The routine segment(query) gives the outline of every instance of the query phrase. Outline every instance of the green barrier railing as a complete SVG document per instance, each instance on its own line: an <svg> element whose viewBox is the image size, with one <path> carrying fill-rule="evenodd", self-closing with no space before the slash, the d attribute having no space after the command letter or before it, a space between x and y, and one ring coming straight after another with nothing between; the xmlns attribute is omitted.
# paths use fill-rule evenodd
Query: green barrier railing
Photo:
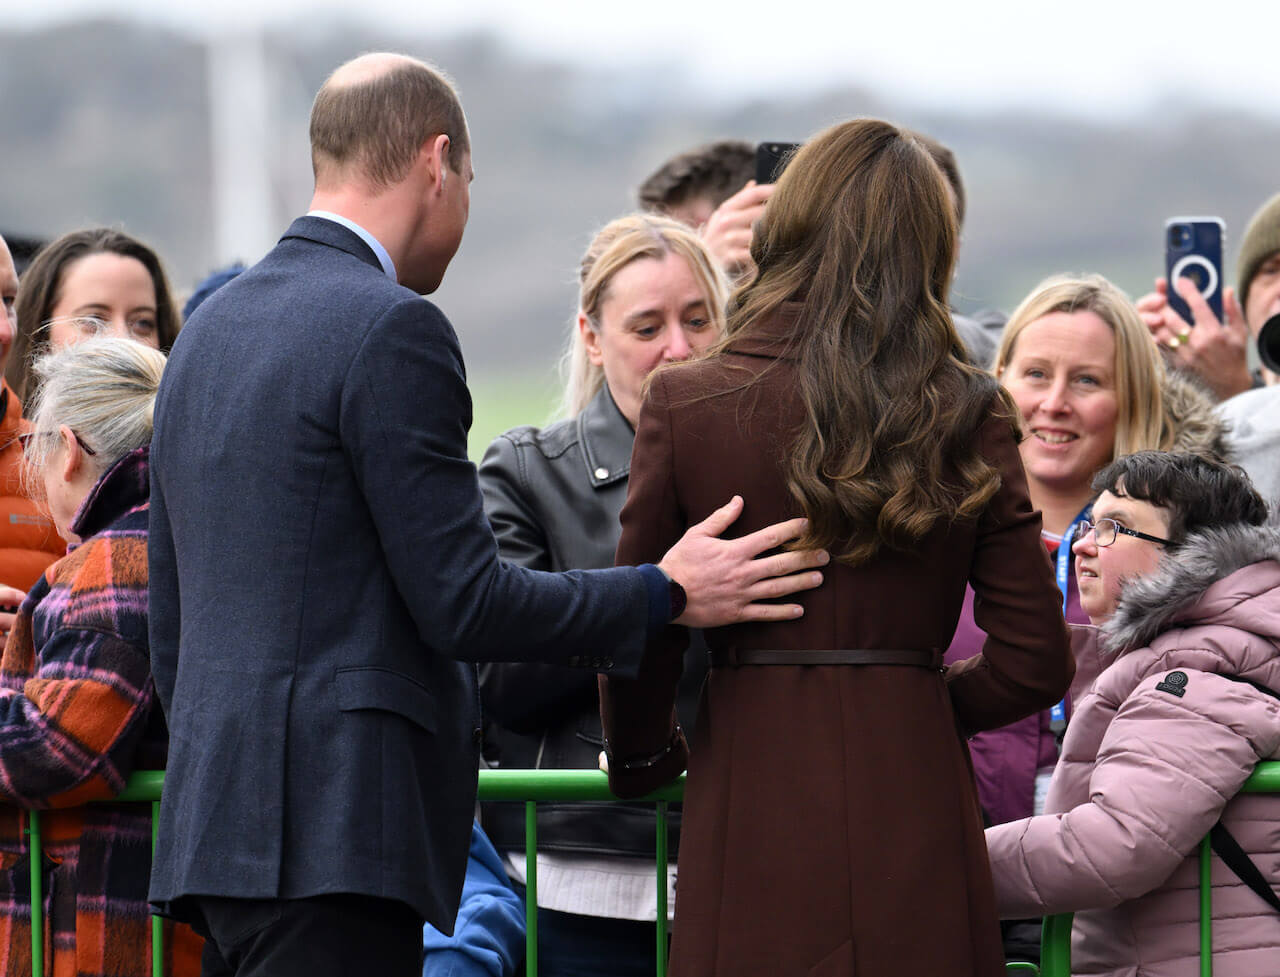
<svg viewBox="0 0 1280 977"><path fill-rule="evenodd" d="M1073 913L1046 917L1042 936L1041 977L1071 977L1071 933ZM1212 977L1212 851L1208 836L1199 844L1199 903L1200 977ZM1280 793L1280 761L1268 761L1259 764L1241 789L1241 793Z"/></svg>
<svg viewBox="0 0 1280 977"><path fill-rule="evenodd" d="M524 802L526 818L526 975L537 977L537 935L536 804L548 801L617 801L609 790L605 773L589 770L482 770L479 774L478 800ZM643 799L655 803L656 839L655 875L657 903L655 935L656 974L665 977L667 956L667 875L668 859L667 804L683 797L684 777ZM1072 914L1063 914L1045 918L1041 964L1011 963L1007 969L1010 975L1023 974L1044 977L1070 977L1070 941ZM31 879L32 974L43 974L44 939L40 822L39 811L29 811ZM1211 853L1207 837L1200 846L1201 977L1212 977L1212 916ZM131 776L124 791L110 801L151 802L153 824L153 851L164 772L143 770ZM1242 793L1280 793L1280 762L1262 762L1243 786ZM152 917L152 977L163 977L163 943L160 917Z"/></svg>

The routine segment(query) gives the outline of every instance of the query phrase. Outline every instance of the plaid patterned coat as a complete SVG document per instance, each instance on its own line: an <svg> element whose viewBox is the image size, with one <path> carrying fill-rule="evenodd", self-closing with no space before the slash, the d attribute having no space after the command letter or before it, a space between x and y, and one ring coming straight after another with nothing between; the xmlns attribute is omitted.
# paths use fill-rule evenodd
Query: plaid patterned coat
<svg viewBox="0 0 1280 977"><path fill-rule="evenodd" d="M30 862L26 840L27 808L53 809L43 816L46 974L142 977L150 973L150 925L147 893L151 864L149 804L86 804L118 794L132 770L163 767L167 750L167 732L150 675L147 625L148 448L142 448L119 460L97 483L78 511L73 529L83 542L47 570L25 599L0 661L0 975L30 975ZM166 924L166 974L199 974L200 940L188 928Z"/></svg>

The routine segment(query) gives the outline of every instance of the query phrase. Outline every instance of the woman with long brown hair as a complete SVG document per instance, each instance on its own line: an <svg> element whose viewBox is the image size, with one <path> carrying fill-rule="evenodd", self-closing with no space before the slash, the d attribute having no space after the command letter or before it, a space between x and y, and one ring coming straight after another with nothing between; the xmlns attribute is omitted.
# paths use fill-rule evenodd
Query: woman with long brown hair
<svg viewBox="0 0 1280 977"><path fill-rule="evenodd" d="M955 216L941 173L914 136L883 121L855 120L824 131L795 155L756 230L752 253L759 272L735 297L724 340L710 358L656 372L639 419L618 560L633 564L658 554L729 491L747 499L739 533L800 513L810 520L803 546L821 546L834 556L821 587L801 597L801 621L708 630L712 668L703 693L696 748L690 755L671 711L684 637L676 628L647 658L637 679L601 683L611 785L623 796L641 795L689 766L672 963L672 975L1000 974L1003 964L979 813L963 738L1057 702L1071 678L1072 665L1059 603L1020 463L1015 409L993 379L967 362L946 305L956 246ZM942 672L941 659L959 616L966 583L973 583L988 640L981 653Z"/></svg>

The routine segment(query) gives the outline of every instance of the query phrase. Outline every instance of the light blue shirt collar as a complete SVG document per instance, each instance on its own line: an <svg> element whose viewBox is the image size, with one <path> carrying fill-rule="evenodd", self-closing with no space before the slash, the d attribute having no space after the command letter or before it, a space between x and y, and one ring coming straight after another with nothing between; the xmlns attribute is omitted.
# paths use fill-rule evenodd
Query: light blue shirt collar
<svg viewBox="0 0 1280 977"><path fill-rule="evenodd" d="M393 262L388 252L378 240L367 230L348 218L335 213L319 210L309 211L306 216L322 218L340 224L360 237L370 248L378 259L384 271L393 282L398 282L398 276Z"/></svg>

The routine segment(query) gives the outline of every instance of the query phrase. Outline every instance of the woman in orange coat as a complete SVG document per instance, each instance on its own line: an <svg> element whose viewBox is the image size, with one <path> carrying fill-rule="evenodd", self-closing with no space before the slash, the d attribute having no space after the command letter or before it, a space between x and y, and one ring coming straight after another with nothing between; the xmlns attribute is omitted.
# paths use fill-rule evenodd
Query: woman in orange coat
<svg viewBox="0 0 1280 977"><path fill-rule="evenodd" d="M759 274L734 297L726 337L713 357L656 373L639 421L618 560L630 564L655 556L730 493L747 499L735 531L746 533L797 513L809 516L809 533L798 545L831 551L824 585L799 597L805 617L785 624L746 624L706 632L712 655L689 772L672 956L672 976L949 974L955 977L998 977L1003 964L982 827L963 735L1026 716L1059 700L1073 673L1065 625L1019 458L1014 408L993 379L967 362L947 308L956 242L955 215L942 175L915 136L884 122L858 119L823 132L795 155L758 225L752 251ZM645 793L683 770L688 752L672 711L683 636L674 627L634 680L601 682L611 784L624 797ZM940 663L960 613L966 582L978 593L977 619L989 636L981 654L943 670Z"/></svg>

